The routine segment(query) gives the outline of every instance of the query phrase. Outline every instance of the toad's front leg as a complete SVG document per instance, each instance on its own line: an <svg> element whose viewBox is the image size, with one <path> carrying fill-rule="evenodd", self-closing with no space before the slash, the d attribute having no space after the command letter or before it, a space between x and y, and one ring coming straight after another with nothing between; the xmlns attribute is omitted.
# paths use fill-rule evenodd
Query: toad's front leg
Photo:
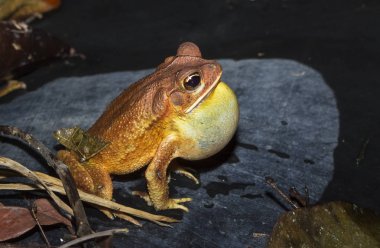
<svg viewBox="0 0 380 248"><path fill-rule="evenodd" d="M156 210L173 209L181 209L188 212L188 208L178 203L191 201L191 198L187 198L173 199L169 198L168 175L167 171L170 163L172 159L176 157L176 152L178 149L178 143L175 136L170 136L165 139L161 143L154 157L146 170L145 175L147 182L149 197L152 203Z"/></svg>

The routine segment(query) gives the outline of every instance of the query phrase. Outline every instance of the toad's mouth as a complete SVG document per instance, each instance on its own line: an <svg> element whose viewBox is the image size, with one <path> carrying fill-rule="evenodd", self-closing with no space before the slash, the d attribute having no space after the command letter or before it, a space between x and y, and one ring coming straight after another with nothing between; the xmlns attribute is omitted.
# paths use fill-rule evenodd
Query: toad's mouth
<svg viewBox="0 0 380 248"><path fill-rule="evenodd" d="M215 89L220 82L221 82L220 77L218 77L209 88L202 93L199 97L185 112L186 114L190 112L200 104L203 100L207 98L210 93Z"/></svg>

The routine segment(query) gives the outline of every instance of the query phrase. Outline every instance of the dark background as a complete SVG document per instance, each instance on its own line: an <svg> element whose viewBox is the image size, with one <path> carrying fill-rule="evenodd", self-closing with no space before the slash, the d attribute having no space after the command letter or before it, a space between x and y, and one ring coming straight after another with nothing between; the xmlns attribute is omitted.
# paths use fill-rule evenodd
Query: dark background
<svg viewBox="0 0 380 248"><path fill-rule="evenodd" d="M339 1L323 0L316 1L296 0L278 0L170 1L81 0L83 1L63 1L61 8L46 15L44 19L34 22L32 26L44 29L65 40L88 58L83 61L78 59L67 62L57 62L41 68L22 78L27 82L30 92L55 78L118 71L152 68L158 65L166 57L173 54L181 41L193 41L200 46L205 58L231 58L235 59L256 58L284 58L298 61L319 71L336 95L340 118L339 144L334 153L335 168L333 179L327 187L321 200L356 200L359 205L380 211L380 166L379 162L380 92L379 82L380 70L380 2L373 0L364 1L352 0ZM366 140L369 140L364 159L359 165L355 165L357 157ZM2 101L9 102L17 96L28 92L19 92L6 97ZM373 205L374 198L378 204Z"/></svg>

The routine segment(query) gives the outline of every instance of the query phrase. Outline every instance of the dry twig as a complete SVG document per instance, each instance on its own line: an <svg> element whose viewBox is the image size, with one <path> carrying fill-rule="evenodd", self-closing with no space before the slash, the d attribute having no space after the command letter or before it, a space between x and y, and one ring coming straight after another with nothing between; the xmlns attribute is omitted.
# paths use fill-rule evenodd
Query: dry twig
<svg viewBox="0 0 380 248"><path fill-rule="evenodd" d="M57 159L55 157L46 146L29 134L20 129L15 127L9 126L0 125L0 134L7 135L21 140L26 143L40 153L43 158L47 161L48 165L52 167L56 172L61 180L74 214L76 223L77 230L77 234L79 237L93 233L92 231L85 213L83 205L79 198L79 194L76 187L73 179L66 165Z"/></svg>
<svg viewBox="0 0 380 248"><path fill-rule="evenodd" d="M0 156L0 166L3 166L10 170L15 171L26 177L36 184L40 184L46 191L58 206L68 213L69 213L71 217L73 214L73 210L54 193L37 175L33 172L27 168L15 161L8 158L7 158Z"/></svg>
<svg viewBox="0 0 380 248"><path fill-rule="evenodd" d="M78 189L80 199L91 204L104 208L115 211L115 215L121 218L131 222L134 224L141 226L141 225L138 221L131 217L129 215L148 220L162 226L169 226L162 222L171 223L178 222L178 220L168 217L160 215L156 215L148 213L144 211L125 206L99 197L82 191ZM58 179L40 172L32 172L38 179L32 181L37 184L33 185L24 183L12 183L0 184L0 190L18 190L23 191L47 189L41 184L48 185L49 190L62 194L66 194L61 181ZM7 164L13 164L17 163L17 167L24 167L22 165L8 158L0 157L0 165L2 161L6 161ZM7 178L15 175L7 173ZM8 169L12 170L12 166L7 166ZM16 172L21 169L17 168Z"/></svg>
<svg viewBox="0 0 380 248"><path fill-rule="evenodd" d="M44 230L43 232L42 226L41 226L36 214L37 210L37 206L35 204L32 206L31 213L37 225L44 240L47 246L47 247L51 247L51 246L46 236Z"/></svg>
<svg viewBox="0 0 380 248"><path fill-rule="evenodd" d="M279 189L274 179L270 177L266 177L265 179L266 183L270 186L286 201L295 209L299 208L299 206L292 201L283 191Z"/></svg>
<svg viewBox="0 0 380 248"><path fill-rule="evenodd" d="M82 243L92 239L101 238L101 237L110 236L119 233L127 233L128 231L128 229L113 229L105 231L95 233L78 238L66 243L58 248L65 248Z"/></svg>

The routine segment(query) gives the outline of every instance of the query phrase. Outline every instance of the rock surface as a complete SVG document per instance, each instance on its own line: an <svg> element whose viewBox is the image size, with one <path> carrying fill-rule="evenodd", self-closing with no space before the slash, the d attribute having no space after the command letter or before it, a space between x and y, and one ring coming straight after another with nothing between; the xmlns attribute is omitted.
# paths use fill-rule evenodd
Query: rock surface
<svg viewBox="0 0 380 248"><path fill-rule="evenodd" d="M284 189L294 186L301 190L306 185L309 190L312 203L317 201L331 179L334 167L333 152L337 144L339 124L339 117L333 92L326 84L319 73L304 65L290 60L269 59L257 60L250 59L241 61L219 60L224 69L223 78L237 94L241 112L238 132L226 149L216 156L206 160L187 163L198 171L201 183L200 187L194 186L188 179L173 175L171 182L171 195L192 197L193 201L187 205L191 211L183 215L182 222L174 225L174 228L163 228L151 223L145 223L141 229L119 220L110 221L101 216L100 212L90 209L89 217L94 229L99 230L114 227L130 227L130 233L126 236L115 238L114 243L116 247L122 247L126 244L130 247L210 247L265 247L266 238L254 238L251 233L256 232L269 234L279 215L284 212L283 206L270 195L271 190L265 183L265 176L272 176ZM51 134L55 129L79 125L83 128L88 128L104 110L107 104L126 87L152 71L143 69L142 71L120 72L84 77L62 78L53 81L35 91L15 99L9 103L0 105L0 123L19 127L32 134L54 150L56 143ZM115 199L125 204L151 211L140 199L130 196L131 190L138 188L143 189L145 182L139 172L131 176L114 177ZM26 146L17 146L9 139L1 138L0 155L12 158L34 170L49 171ZM161 212L179 218L183 214L177 211ZM31 235L28 239L39 239L38 235Z"/></svg>

